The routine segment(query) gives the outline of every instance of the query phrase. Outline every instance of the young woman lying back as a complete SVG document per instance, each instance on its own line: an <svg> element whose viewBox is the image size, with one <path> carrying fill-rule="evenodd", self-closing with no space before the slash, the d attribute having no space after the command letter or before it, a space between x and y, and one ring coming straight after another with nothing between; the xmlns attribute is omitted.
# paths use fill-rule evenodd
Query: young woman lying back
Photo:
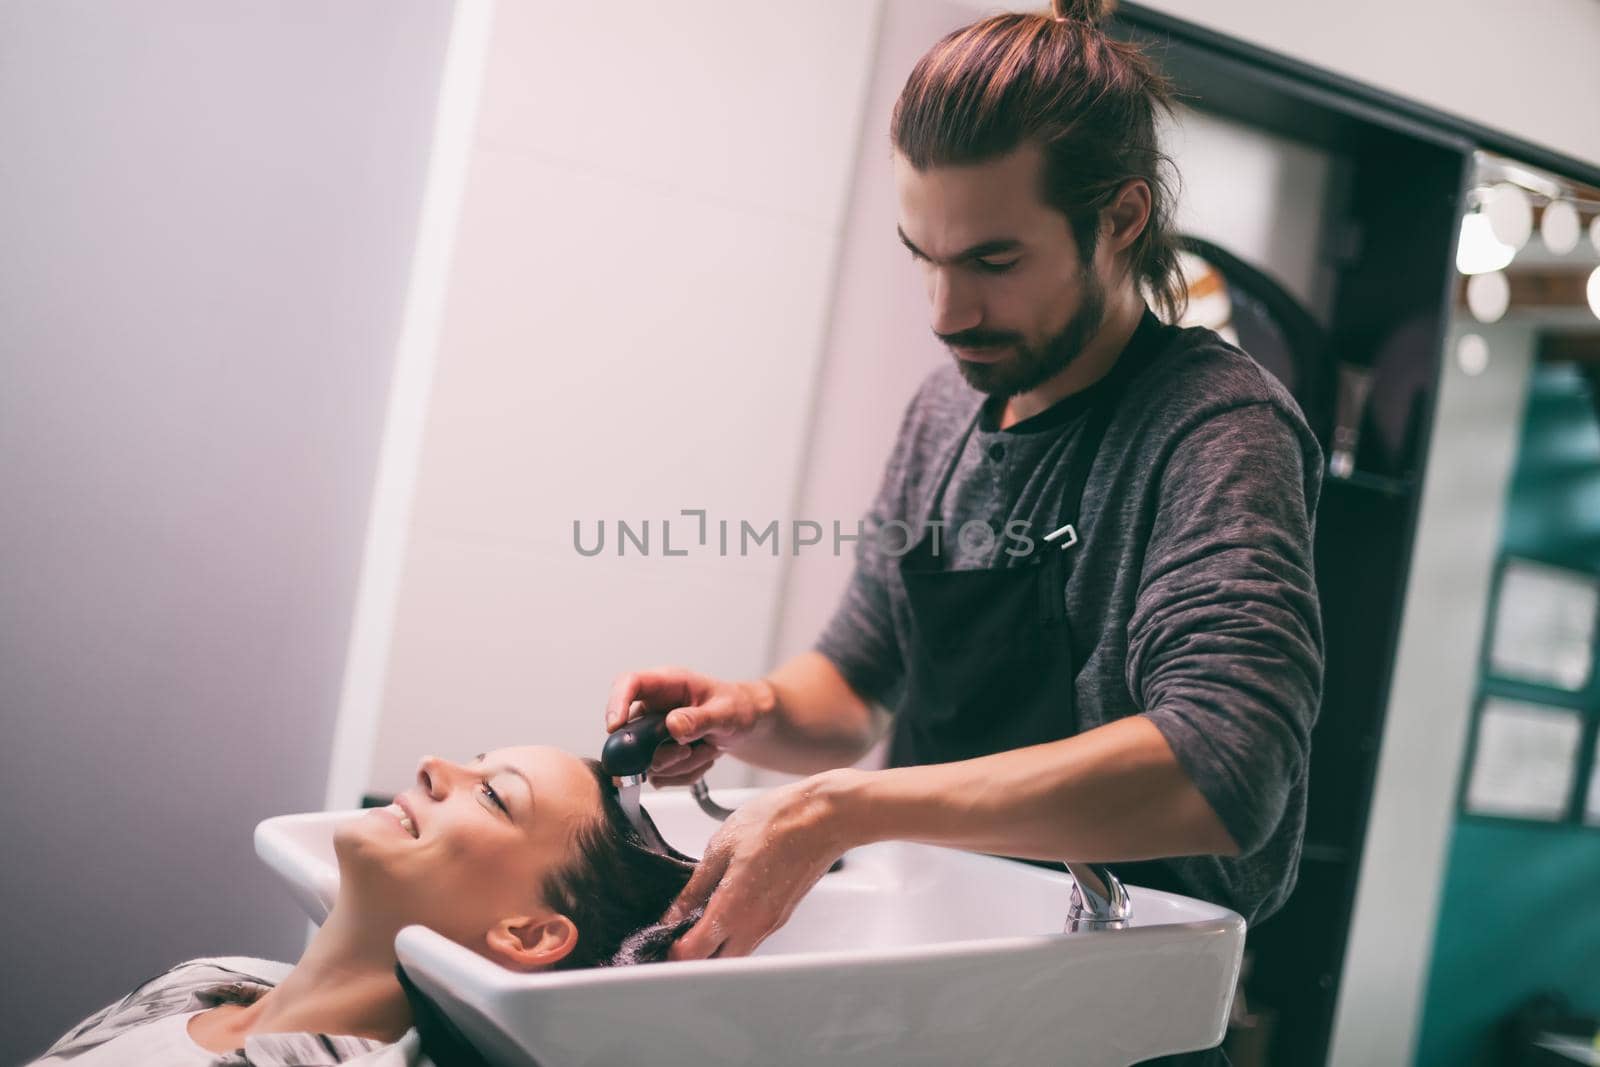
<svg viewBox="0 0 1600 1067"><path fill-rule="evenodd" d="M431 1006L401 984L393 942L401 927L420 923L512 970L525 972L662 960L674 936L693 919L667 929L656 924L695 869L688 857L651 851L621 811L614 784L595 763L546 746L496 749L463 766L431 757L420 763L415 784L387 808L372 810L339 826L333 837L341 881L332 911L295 965L238 957L201 959L178 965L71 1029L37 1064L268 1067L315 1064L358 1064L362 1067L421 1067L440 1054L429 1038Z"/></svg>

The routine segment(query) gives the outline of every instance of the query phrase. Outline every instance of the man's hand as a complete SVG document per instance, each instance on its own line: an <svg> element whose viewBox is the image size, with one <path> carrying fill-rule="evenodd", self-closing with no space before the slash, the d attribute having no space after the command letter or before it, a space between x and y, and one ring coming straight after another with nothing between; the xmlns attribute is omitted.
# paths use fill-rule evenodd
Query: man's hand
<svg viewBox="0 0 1600 1067"><path fill-rule="evenodd" d="M774 789L741 805L712 837L694 875L664 917L670 924L705 904L705 914L669 951L669 960L684 960L747 955L788 920L796 905L852 843L839 825L828 791L829 780L844 772L828 772Z"/></svg>
<svg viewBox="0 0 1600 1067"><path fill-rule="evenodd" d="M673 739L660 745L649 770L649 780L658 786L687 785L701 778L731 742L753 735L776 701L769 682L727 682L675 666L620 675L614 682L605 712L606 732L613 732L631 719L650 712L667 710L666 727Z"/></svg>

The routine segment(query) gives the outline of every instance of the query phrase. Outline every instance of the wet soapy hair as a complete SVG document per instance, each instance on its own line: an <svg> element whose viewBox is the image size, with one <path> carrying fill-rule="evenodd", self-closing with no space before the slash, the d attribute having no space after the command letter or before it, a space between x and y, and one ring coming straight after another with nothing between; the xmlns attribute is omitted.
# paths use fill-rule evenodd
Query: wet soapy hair
<svg viewBox="0 0 1600 1067"><path fill-rule="evenodd" d="M1187 296L1180 267L1173 219L1176 197L1176 169L1158 145L1158 114L1172 112L1175 96L1171 83L1136 46L1107 36L1098 26L1113 6L1112 0L1052 0L1049 13L1005 13L982 19L945 35L916 63L895 104L890 123L892 145L916 170L990 162L1032 142L1043 151L1040 200L1066 215L1084 265L1095 255L1100 213L1129 179L1143 179L1151 191L1151 212L1145 228L1127 249L1131 273L1170 322L1180 318Z"/></svg>
<svg viewBox="0 0 1600 1067"><path fill-rule="evenodd" d="M693 874L697 861L670 848L665 852L651 849L622 809L615 784L595 759L584 760L600 788L602 814L577 835L575 859L563 870L550 874L543 887L546 903L572 919L578 930L578 946L551 969L562 970L663 961L671 944L700 918L704 909L698 909L676 924L666 925L659 920ZM492 1067L492 1061L476 1048L451 1018L413 982L402 966L397 965L396 974L409 1004L424 1054L435 1063L452 1067Z"/></svg>
<svg viewBox="0 0 1600 1067"><path fill-rule="evenodd" d="M578 930L578 946L552 969L559 970L649 962L664 959L670 944L698 918L698 912L669 927L659 920L687 883L696 866L695 859L670 849L665 853L651 848L628 818L619 801L617 787L595 759L584 760L600 788L602 815L578 833L573 862L547 876L543 888L545 903L571 919Z"/></svg>

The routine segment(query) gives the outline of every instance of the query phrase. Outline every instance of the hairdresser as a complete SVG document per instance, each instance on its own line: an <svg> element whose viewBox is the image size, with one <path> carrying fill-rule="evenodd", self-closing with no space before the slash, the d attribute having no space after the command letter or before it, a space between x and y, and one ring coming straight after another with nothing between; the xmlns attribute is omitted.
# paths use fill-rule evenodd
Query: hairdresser
<svg viewBox="0 0 1600 1067"><path fill-rule="evenodd" d="M652 777L660 784L692 783L724 752L755 766L811 776L762 796L724 825L677 906L710 902L704 918L675 945L674 959L747 954L786 919L797 901L847 848L897 838L1039 861L1106 862L1129 883L1172 890L1230 907L1255 924L1280 907L1294 884L1305 818L1309 738L1322 692L1323 643L1310 546L1323 457L1293 397L1251 358L1207 329L1172 327L1186 299L1172 233L1175 176L1157 141L1157 115L1171 108L1171 89L1146 55L1099 30L1102 0L1056 0L1052 14L999 14L950 33L915 64L890 119L900 241L926 282L933 332L954 358L923 380L909 405L855 549L855 568L842 602L812 648L757 680L722 680L679 668L630 672L616 679L605 711L608 730L645 711L672 709ZM852 768L887 731L887 769Z"/></svg>

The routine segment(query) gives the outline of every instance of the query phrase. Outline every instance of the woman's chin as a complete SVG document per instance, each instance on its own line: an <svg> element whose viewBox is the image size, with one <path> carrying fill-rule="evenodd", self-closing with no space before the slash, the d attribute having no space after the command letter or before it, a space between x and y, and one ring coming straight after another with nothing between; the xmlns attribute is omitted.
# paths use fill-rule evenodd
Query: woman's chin
<svg viewBox="0 0 1600 1067"><path fill-rule="evenodd" d="M359 889L365 887L380 889L393 887L397 881L396 872L397 851L382 832L382 828L358 819L338 826L333 836L333 848L339 872L341 888L348 885Z"/></svg>
<svg viewBox="0 0 1600 1067"><path fill-rule="evenodd" d="M332 837L333 852L343 875L346 865L355 858L373 852L373 842L370 823L363 816L340 823L335 827Z"/></svg>

